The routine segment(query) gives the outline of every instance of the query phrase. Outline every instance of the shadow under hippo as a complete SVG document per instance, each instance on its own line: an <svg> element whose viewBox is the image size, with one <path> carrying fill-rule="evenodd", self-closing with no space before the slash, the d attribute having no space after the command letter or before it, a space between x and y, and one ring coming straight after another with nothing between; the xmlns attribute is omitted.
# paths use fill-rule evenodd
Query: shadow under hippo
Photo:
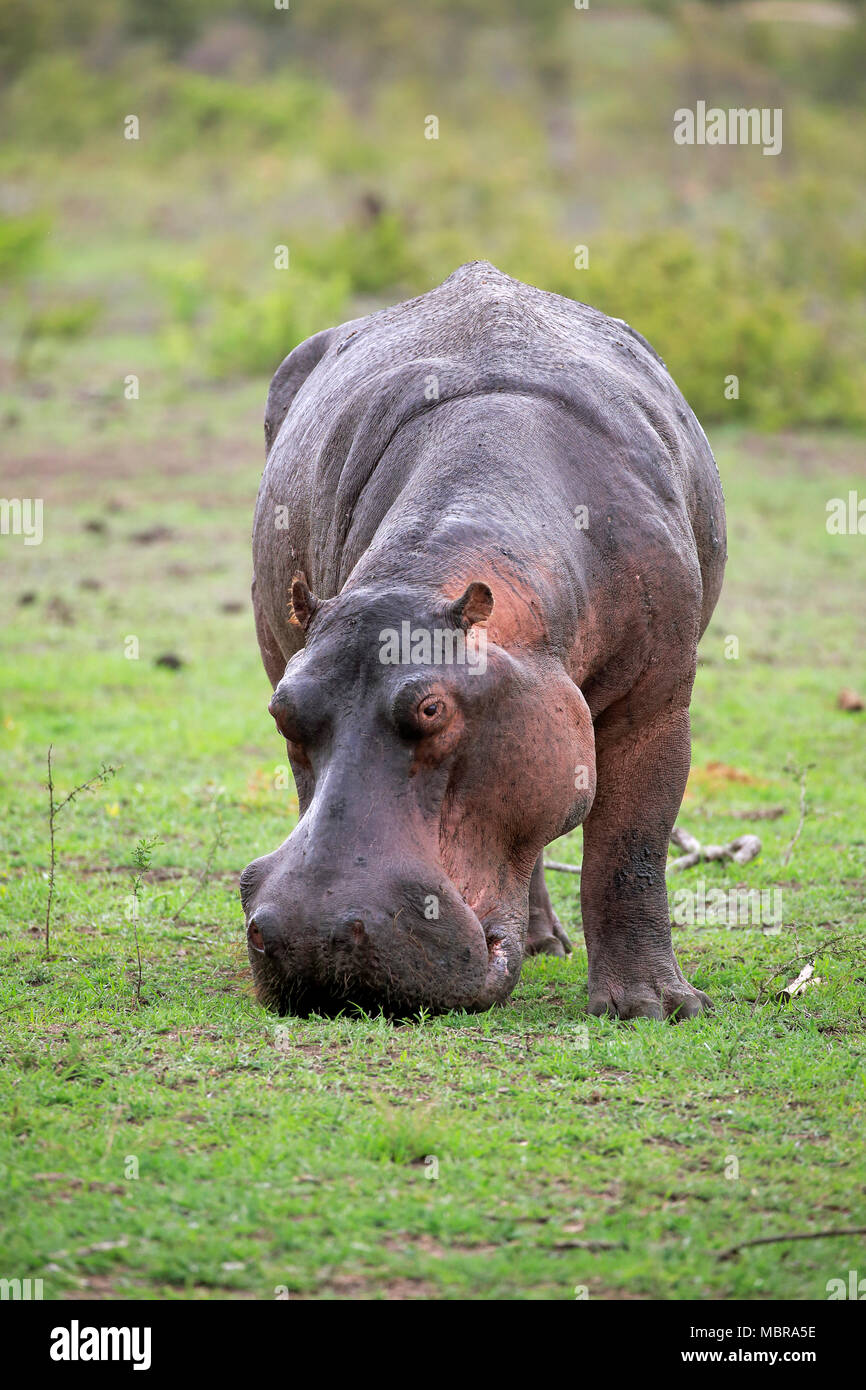
<svg viewBox="0 0 866 1390"><path fill-rule="evenodd" d="M426 1010L485 1009L512 993L526 954L572 949L546 892L541 859L545 844L583 823L581 898L592 1013L662 1018L695 1016L710 1002L685 980L673 955L665 878L669 836L681 803L690 762L689 706L698 644L720 592L726 553L724 508L718 472L703 431L654 350L626 324L579 303L527 286L478 261L419 298L315 335L290 352L272 380L264 421L268 454L255 514L253 604L262 659L274 690L269 709L287 745L301 806L299 824L280 848L248 865L240 878L249 954L259 999L279 1012L334 1012L351 1004L401 1017Z"/></svg>

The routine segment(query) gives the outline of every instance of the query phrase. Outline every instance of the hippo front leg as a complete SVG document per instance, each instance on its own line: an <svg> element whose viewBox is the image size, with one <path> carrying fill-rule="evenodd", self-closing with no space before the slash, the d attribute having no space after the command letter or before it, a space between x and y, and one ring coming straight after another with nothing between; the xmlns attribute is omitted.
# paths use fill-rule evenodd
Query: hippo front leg
<svg viewBox="0 0 866 1390"><path fill-rule="evenodd" d="M542 852L537 859L531 878L529 893L529 917L526 950L527 955L544 954L563 956L572 952L572 943L554 911L545 881Z"/></svg>
<svg viewBox="0 0 866 1390"><path fill-rule="evenodd" d="M589 967L589 1009L592 1014L610 1014L620 1017L687 1018L711 1006L708 997L685 981L673 953L665 875L669 839L684 793L690 762L690 730L688 708L677 708L636 727L629 721L603 716L596 728L597 789L592 810L585 823L581 884L581 904Z"/></svg>

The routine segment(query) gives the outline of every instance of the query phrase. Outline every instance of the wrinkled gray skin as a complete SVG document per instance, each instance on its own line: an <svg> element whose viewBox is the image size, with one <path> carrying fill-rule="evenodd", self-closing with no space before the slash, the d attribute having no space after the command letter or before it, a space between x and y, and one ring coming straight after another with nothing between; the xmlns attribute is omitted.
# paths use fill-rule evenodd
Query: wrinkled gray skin
<svg viewBox="0 0 866 1390"><path fill-rule="evenodd" d="M279 1011L336 1010L352 1002L394 1014L491 1006L514 989L525 953L570 950L545 889L540 855L546 843L582 822L585 830L580 899L589 964L589 1008L621 1016L689 1017L709 1003L681 974L672 950L665 875L669 834L681 803L690 761L689 706L699 640L719 595L725 559L724 507L718 475L705 435L656 354L637 333L593 309L518 283L486 263L472 263L422 297L313 336L289 354L273 378L266 409L267 462L255 515L253 602L262 657L275 692L269 708L287 742L302 818L282 847L247 866L241 882L251 964L260 1000ZM413 627L487 634L487 668L382 664L380 633L408 619Z"/></svg>

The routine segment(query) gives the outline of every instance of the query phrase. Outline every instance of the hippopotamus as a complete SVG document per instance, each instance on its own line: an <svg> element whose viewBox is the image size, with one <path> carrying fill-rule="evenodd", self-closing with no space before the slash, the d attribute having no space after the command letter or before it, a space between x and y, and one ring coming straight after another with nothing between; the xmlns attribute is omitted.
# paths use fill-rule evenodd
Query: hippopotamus
<svg viewBox="0 0 866 1390"><path fill-rule="evenodd" d="M527 954L566 954L572 945L552 906L544 880L543 847L582 824L581 916L588 961L588 1007L592 1014L679 1020L700 1014L710 1000L686 980L673 953L665 874L669 842L690 768L690 703L698 644L719 596L726 556L725 514L719 475L705 434L656 352L637 331L589 306L518 282L486 262L474 262L417 298L317 333L291 351L272 378L265 411L266 465L255 509L253 607L260 652L273 690L269 710L286 745L298 792L299 822L279 848L248 865L240 879L249 955L259 1001L280 1013L334 1013L353 1005L397 1018L452 1010L483 1011L511 995Z"/></svg>

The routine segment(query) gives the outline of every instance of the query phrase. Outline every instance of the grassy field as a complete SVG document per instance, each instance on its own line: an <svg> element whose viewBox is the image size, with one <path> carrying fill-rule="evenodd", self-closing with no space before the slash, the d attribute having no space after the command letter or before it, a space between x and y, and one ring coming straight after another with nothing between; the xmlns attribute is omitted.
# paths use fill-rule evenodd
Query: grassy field
<svg viewBox="0 0 866 1390"><path fill-rule="evenodd" d="M680 821L704 840L725 841L748 829L762 835L763 854L745 869L707 865L706 886L782 887L781 925L675 927L676 950L689 978L715 999L715 1014L681 1027L589 1019L576 878L550 874L557 908L576 941L571 959L531 961L507 1008L398 1026L379 1018L275 1020L251 997L237 889L238 870L286 836L298 809L293 793L278 788L285 753L272 727L248 603L250 515L260 470L261 386L240 386L151 403L79 403L72 439L65 395L22 401L4 486L45 497L45 544L4 536L0 556L2 806L0 884L2 1136L0 1140L0 1272L43 1279L46 1298L531 1298L824 1299L827 1280L864 1266L864 1238L829 1238L720 1252L749 1238L866 1225L863 1153L866 813L862 715L835 707L840 686L863 688L865 554L861 537L827 535L824 504L856 486L863 444L851 435L761 435L721 430L713 437L729 503L730 557L727 586L704 642L693 707L694 767ZM48 851L46 753L51 743L58 797L108 764L118 773L61 811L51 960L44 960ZM128 905L136 841L160 836L140 897L141 988ZM771 998L810 959L821 982L786 1006ZM806 819L788 865L782 859L798 825L799 781L791 768L806 768ZM579 862L580 832L553 846L553 856Z"/></svg>

